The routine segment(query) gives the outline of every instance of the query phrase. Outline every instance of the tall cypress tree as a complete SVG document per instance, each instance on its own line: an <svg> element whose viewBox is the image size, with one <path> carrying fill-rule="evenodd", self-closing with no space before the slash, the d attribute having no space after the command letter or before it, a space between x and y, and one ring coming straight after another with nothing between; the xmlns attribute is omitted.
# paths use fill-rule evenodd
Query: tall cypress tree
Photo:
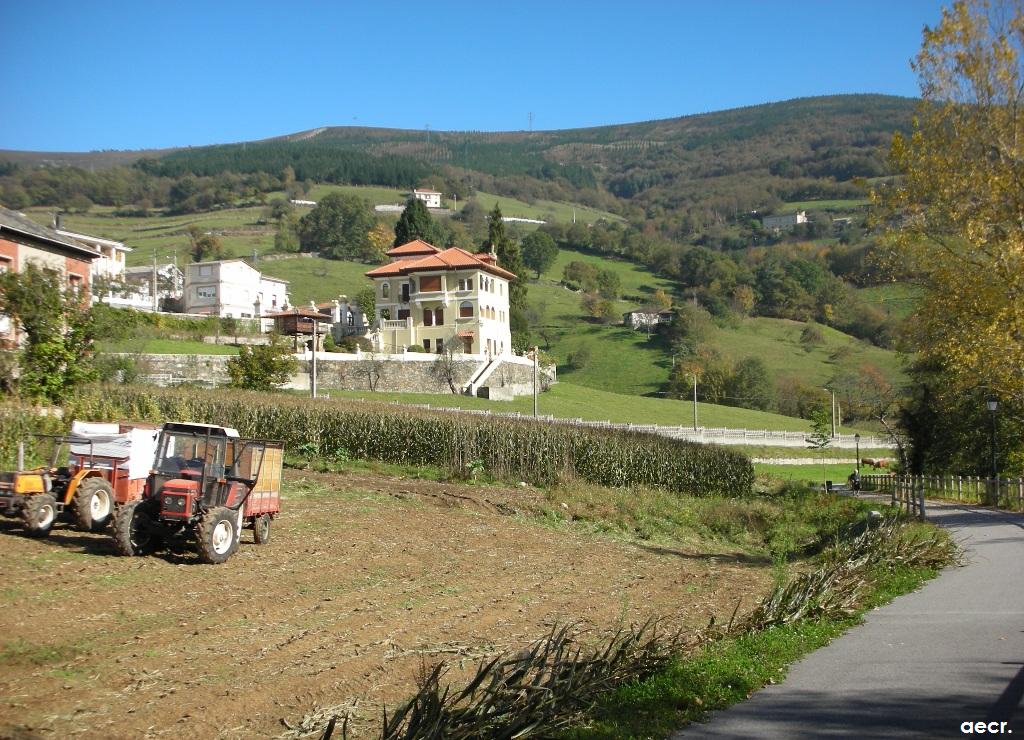
<svg viewBox="0 0 1024 740"><path fill-rule="evenodd" d="M433 225L432 218L426 206L422 200L412 197L407 201L406 206L402 212L395 227L395 240L393 246L399 246L417 239L429 240Z"/></svg>
<svg viewBox="0 0 1024 740"><path fill-rule="evenodd" d="M525 280L525 269L519 243L507 235L499 206L496 204L489 217L488 232L488 243L485 247L485 251L493 250L497 257L498 266L515 274L517 277L509 282L509 314L513 345L518 350L524 350L529 344L529 328L525 316L527 288Z"/></svg>

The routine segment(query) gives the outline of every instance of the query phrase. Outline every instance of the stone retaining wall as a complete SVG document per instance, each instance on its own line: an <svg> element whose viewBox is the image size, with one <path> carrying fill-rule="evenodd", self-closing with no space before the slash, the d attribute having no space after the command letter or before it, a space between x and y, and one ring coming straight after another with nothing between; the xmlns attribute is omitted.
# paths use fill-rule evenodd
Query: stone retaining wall
<svg viewBox="0 0 1024 740"><path fill-rule="evenodd" d="M447 382L435 373L433 366L438 356L424 353L408 353L400 355L386 355L327 353L317 355L318 390L369 390L393 392L444 393L451 392ZM227 355L122 355L138 362L140 376L144 381L163 386L191 383L219 387L228 383L227 363L232 357ZM503 400L532 393L532 364L523 358L513 357L500 363L485 384L490 398ZM457 392L461 390L485 364L485 358L456 357L452 380ZM286 387L299 390L310 389L311 358L308 353L299 360L299 368ZM540 381L544 389L556 380L554 367L542 368Z"/></svg>

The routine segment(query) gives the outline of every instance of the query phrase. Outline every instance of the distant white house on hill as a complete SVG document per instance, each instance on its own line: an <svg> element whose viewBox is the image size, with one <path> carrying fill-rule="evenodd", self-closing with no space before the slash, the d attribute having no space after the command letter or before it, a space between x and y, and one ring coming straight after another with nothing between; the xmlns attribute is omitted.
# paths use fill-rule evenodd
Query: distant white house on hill
<svg viewBox="0 0 1024 740"><path fill-rule="evenodd" d="M288 281L263 275L257 270L242 260L229 260L192 263L186 267L183 303L185 313L202 314L238 318L258 317L288 308L289 302L287 291Z"/></svg>
<svg viewBox="0 0 1024 740"><path fill-rule="evenodd" d="M413 197L424 202L428 208L442 208L441 203L442 193L437 191L414 189L413 192Z"/></svg>
<svg viewBox="0 0 1024 740"><path fill-rule="evenodd" d="M805 211L798 211L794 213L766 216L762 218L762 223L764 230L779 231L790 229L800 224L809 222Z"/></svg>

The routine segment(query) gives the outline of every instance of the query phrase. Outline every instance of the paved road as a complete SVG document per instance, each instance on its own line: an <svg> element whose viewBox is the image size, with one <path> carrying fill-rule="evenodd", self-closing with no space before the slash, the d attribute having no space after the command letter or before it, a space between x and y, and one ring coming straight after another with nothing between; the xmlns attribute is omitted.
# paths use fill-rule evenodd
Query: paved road
<svg viewBox="0 0 1024 740"><path fill-rule="evenodd" d="M864 623L791 667L787 679L722 712L711 713L708 723L689 725L670 740L725 738L930 738L963 737L961 722L1004 722L1003 734L1015 733L1024 740L1024 710L1020 707L1024 689L1024 516L957 506L931 506L927 517L950 528L966 550L966 566L948 569L920 590L868 614Z"/></svg>

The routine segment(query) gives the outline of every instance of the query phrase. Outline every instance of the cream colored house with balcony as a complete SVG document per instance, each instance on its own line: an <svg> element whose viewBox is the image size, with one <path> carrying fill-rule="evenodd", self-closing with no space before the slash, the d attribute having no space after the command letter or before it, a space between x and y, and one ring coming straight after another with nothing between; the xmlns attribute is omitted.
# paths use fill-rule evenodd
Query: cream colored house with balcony
<svg viewBox="0 0 1024 740"><path fill-rule="evenodd" d="M371 338L379 352L396 353L414 345L437 354L454 345L458 352L493 358L512 353L509 317L509 281L517 276L499 267L492 254L472 254L459 248L439 249L419 239L392 249L387 253L392 262L365 273L374 282L376 291L376 323Z"/></svg>

